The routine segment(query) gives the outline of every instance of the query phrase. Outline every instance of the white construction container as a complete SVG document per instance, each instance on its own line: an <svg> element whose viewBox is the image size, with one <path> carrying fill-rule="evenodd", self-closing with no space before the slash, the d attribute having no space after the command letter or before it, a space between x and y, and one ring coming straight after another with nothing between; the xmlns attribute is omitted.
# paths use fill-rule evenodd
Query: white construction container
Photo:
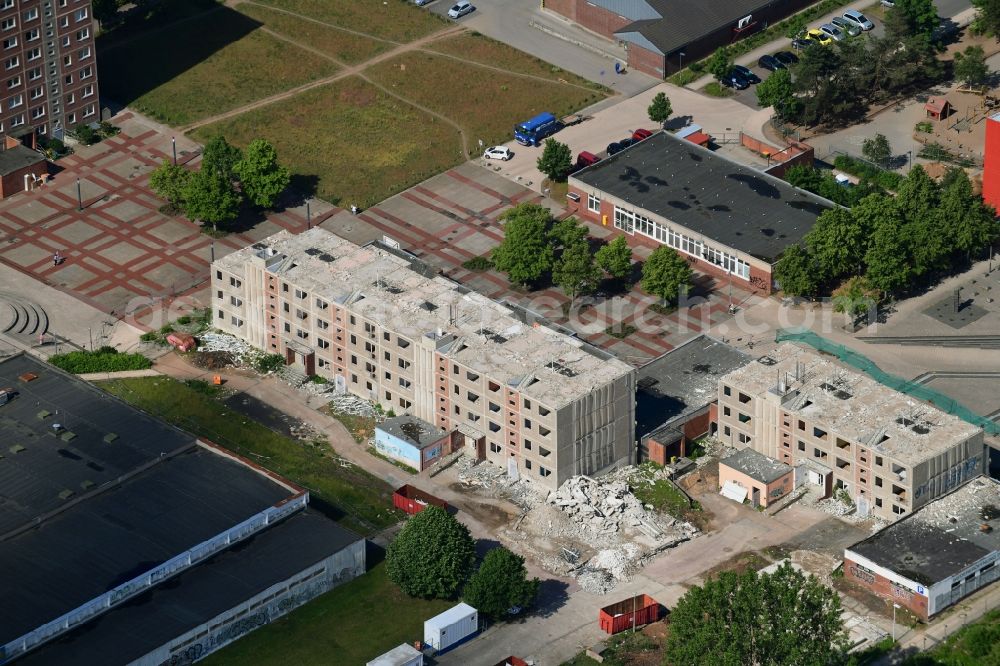
<svg viewBox="0 0 1000 666"><path fill-rule="evenodd" d="M424 643L432 647L439 652L446 650L472 635L478 631L478 611L464 602L424 622Z"/></svg>
<svg viewBox="0 0 1000 666"><path fill-rule="evenodd" d="M424 662L423 655L420 651L408 644L402 644L371 661L367 662L367 666L423 666Z"/></svg>

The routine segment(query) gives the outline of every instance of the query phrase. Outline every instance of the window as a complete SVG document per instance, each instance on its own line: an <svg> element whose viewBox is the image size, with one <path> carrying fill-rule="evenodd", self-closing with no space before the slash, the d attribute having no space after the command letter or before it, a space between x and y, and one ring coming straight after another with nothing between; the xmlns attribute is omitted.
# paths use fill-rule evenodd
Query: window
<svg viewBox="0 0 1000 666"><path fill-rule="evenodd" d="M410 362L407 361L403 359L398 359L398 366L403 369L408 369L410 366Z"/></svg>
<svg viewBox="0 0 1000 666"><path fill-rule="evenodd" d="M285 322L283 326L283 328L284 332L289 333L291 332L291 328L289 323Z"/></svg>
<svg viewBox="0 0 1000 666"><path fill-rule="evenodd" d="M351 364L356 365L358 364L357 357L356 355L351 355L350 360Z"/></svg>
<svg viewBox="0 0 1000 666"><path fill-rule="evenodd" d="M539 466L539 476L543 477L548 477L551 473L551 471L541 466Z"/></svg>
<svg viewBox="0 0 1000 666"><path fill-rule="evenodd" d="M302 299L306 298L308 295L307 293L301 290L295 288L294 293L295 298Z"/></svg>
<svg viewBox="0 0 1000 666"><path fill-rule="evenodd" d="M725 396L731 396L731 388L728 386L723 386L723 392Z"/></svg>
<svg viewBox="0 0 1000 666"><path fill-rule="evenodd" d="M532 450L532 443L530 440L526 439L524 441L524 446L525 450Z"/></svg>
<svg viewBox="0 0 1000 666"><path fill-rule="evenodd" d="M23 114L19 114L11 119L11 126L14 127L20 126L25 124L25 118Z"/></svg>
<svg viewBox="0 0 1000 666"><path fill-rule="evenodd" d="M883 506L883 502L881 498L875 498L875 506L880 508Z"/></svg>
<svg viewBox="0 0 1000 666"><path fill-rule="evenodd" d="M242 285L241 281L233 277L230 277L230 285L238 288L242 286Z"/></svg>
<svg viewBox="0 0 1000 666"><path fill-rule="evenodd" d="M89 38L90 36L89 28L84 28L76 32L76 37L77 41L83 41Z"/></svg>
<svg viewBox="0 0 1000 666"><path fill-rule="evenodd" d="M27 58L29 61L38 60L41 56L41 49L37 47L27 50ZM72 77L69 77L71 82Z"/></svg>
<svg viewBox="0 0 1000 666"><path fill-rule="evenodd" d="M34 68L28 71L28 80L36 80L42 77L41 68Z"/></svg>
<svg viewBox="0 0 1000 666"><path fill-rule="evenodd" d="M243 326L243 320L235 316L231 316L231 324L237 327L239 327Z"/></svg>
<svg viewBox="0 0 1000 666"><path fill-rule="evenodd" d="M742 423L748 423L751 421L751 417L748 415L739 412L738 416L738 420Z"/></svg>
<svg viewBox="0 0 1000 666"><path fill-rule="evenodd" d="M589 211L597 213L601 212L600 211L601 199L593 194L588 194L588 201L587 206Z"/></svg>
<svg viewBox="0 0 1000 666"><path fill-rule="evenodd" d="M34 121L44 116L46 112L45 107L37 107L31 110L31 116Z"/></svg>
<svg viewBox="0 0 1000 666"><path fill-rule="evenodd" d="M235 296L230 296L230 304L234 306L241 306L243 302L241 302L243 301Z"/></svg>
<svg viewBox="0 0 1000 666"><path fill-rule="evenodd" d="M13 89L21 84L21 79L19 75L8 80L7 85L8 89Z"/></svg>
<svg viewBox="0 0 1000 666"><path fill-rule="evenodd" d="M320 349L327 349L330 347L330 343L328 341L321 338L317 338L317 344Z"/></svg>
<svg viewBox="0 0 1000 666"><path fill-rule="evenodd" d="M542 457L548 457L551 453L551 451L543 447L539 447L539 455Z"/></svg>
<svg viewBox="0 0 1000 666"><path fill-rule="evenodd" d="M224 297L223 291L219 290L217 290L217 299L222 300Z"/></svg>
<svg viewBox="0 0 1000 666"><path fill-rule="evenodd" d="M218 309L217 314L217 319L220 320L224 320L225 315L223 311Z"/></svg>
<svg viewBox="0 0 1000 666"><path fill-rule="evenodd" d="M804 442L800 440L799 440L797 444L798 446L798 450L802 452L805 452L806 448L806 446Z"/></svg>
<svg viewBox="0 0 1000 666"><path fill-rule="evenodd" d="M813 436L820 439L825 440L827 437L827 432L814 426L813 431Z"/></svg>
<svg viewBox="0 0 1000 666"><path fill-rule="evenodd" d="M43 87L39 86L31 90L30 95L31 99L38 99L44 95L44 91Z"/></svg>
<svg viewBox="0 0 1000 666"><path fill-rule="evenodd" d="M36 28L31 29L25 32L25 40L29 42L34 41L40 38L40 31Z"/></svg>
<svg viewBox="0 0 1000 666"><path fill-rule="evenodd" d="M73 59L72 61L72 56L67 55L63 57L63 62L64 66L68 66L72 65Z"/></svg>
<svg viewBox="0 0 1000 666"><path fill-rule="evenodd" d="M13 48L17 46L18 42L17 36L13 36L3 40L3 48L8 49Z"/></svg>
<svg viewBox="0 0 1000 666"><path fill-rule="evenodd" d="M497 432L501 430L501 426L491 421L489 423L489 430L492 432Z"/></svg>
<svg viewBox="0 0 1000 666"><path fill-rule="evenodd" d="M19 58L15 56L7 60L5 65L8 70L17 68L19 65Z"/></svg>
<svg viewBox="0 0 1000 666"><path fill-rule="evenodd" d="M289 285L286 283L282 283L282 292L284 293L288 293L289 291Z"/></svg>
<svg viewBox="0 0 1000 666"><path fill-rule="evenodd" d="M501 453L501 446L493 442L490 442L490 451L494 453Z"/></svg>
<svg viewBox="0 0 1000 666"><path fill-rule="evenodd" d="M806 429L805 422L801 420L798 420L797 426L798 430L803 431Z"/></svg>
<svg viewBox="0 0 1000 666"><path fill-rule="evenodd" d="M77 22L81 22L87 19L89 14L87 8L82 8L74 13L74 20Z"/></svg>
<svg viewBox="0 0 1000 666"><path fill-rule="evenodd" d="M525 464L526 469L531 470L532 468L532 461L526 459Z"/></svg>
<svg viewBox="0 0 1000 666"><path fill-rule="evenodd" d="M78 52L78 58L81 60L91 57L91 47L87 46L83 48Z"/></svg>
<svg viewBox="0 0 1000 666"><path fill-rule="evenodd" d="M743 433L739 433L738 438L739 442L745 444L750 442L751 438Z"/></svg>
<svg viewBox="0 0 1000 666"><path fill-rule="evenodd" d="M730 407L726 406L724 406L723 412L725 417L731 416L731 411Z"/></svg>
<svg viewBox="0 0 1000 666"><path fill-rule="evenodd" d="M356 335L352 334L349 336L350 344L355 345L357 344L357 340Z"/></svg>
<svg viewBox="0 0 1000 666"><path fill-rule="evenodd" d="M403 349L407 348L411 345L409 341L401 337L397 337L397 346Z"/></svg>
<svg viewBox="0 0 1000 666"><path fill-rule="evenodd" d="M876 456L875 459L875 463L878 467L883 465L883 458L880 456Z"/></svg>
<svg viewBox="0 0 1000 666"><path fill-rule="evenodd" d="M523 427L526 428L530 429L532 427L532 423L530 419L524 418L523 421Z"/></svg>
<svg viewBox="0 0 1000 666"><path fill-rule="evenodd" d="M23 99L23 94L19 94L12 96L9 100L9 108L13 109L22 105L24 100Z"/></svg>
<svg viewBox="0 0 1000 666"><path fill-rule="evenodd" d="M39 12L37 7L35 8L31 8L25 11L24 16L24 21L29 21L37 19L39 16ZM14 3L13 0L9 0L4 3L3 8L13 7Z"/></svg>
<svg viewBox="0 0 1000 666"><path fill-rule="evenodd" d="M741 392L738 395L738 400L741 404L745 404L751 401L751 397Z"/></svg>
<svg viewBox="0 0 1000 666"><path fill-rule="evenodd" d="M282 305L283 311L286 313L290 313L290 304L287 302L283 302Z"/></svg>
<svg viewBox="0 0 1000 666"><path fill-rule="evenodd" d="M3 0L2 6L0 6L0 9L4 10L13 8L15 4L14 0Z"/></svg>
<svg viewBox="0 0 1000 666"><path fill-rule="evenodd" d="M724 426L723 431L725 436L730 436L731 434L731 430L729 426Z"/></svg>
<svg viewBox="0 0 1000 666"><path fill-rule="evenodd" d="M84 87L82 95L84 97L88 97L94 95L94 88L92 84Z"/></svg>
<svg viewBox="0 0 1000 666"><path fill-rule="evenodd" d="M478 381L479 377L481 376L477 374L470 371L466 371L466 376L468 381L473 382Z"/></svg>
<svg viewBox="0 0 1000 666"><path fill-rule="evenodd" d="M318 328L322 330L327 330L329 327L329 323L326 321L317 318L316 323Z"/></svg>
<svg viewBox="0 0 1000 666"><path fill-rule="evenodd" d="M875 486L878 487L883 487L883 480L881 477L877 476L875 478Z"/></svg>
<svg viewBox="0 0 1000 666"><path fill-rule="evenodd" d="M0 23L0 29L4 30L8 30L16 27L17 23L15 18L11 17L3 19Z"/></svg>

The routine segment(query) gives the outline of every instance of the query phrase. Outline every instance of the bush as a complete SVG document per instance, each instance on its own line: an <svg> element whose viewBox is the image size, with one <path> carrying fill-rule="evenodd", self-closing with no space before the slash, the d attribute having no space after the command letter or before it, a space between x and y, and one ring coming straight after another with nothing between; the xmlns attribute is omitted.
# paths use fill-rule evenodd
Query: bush
<svg viewBox="0 0 1000 666"><path fill-rule="evenodd" d="M922 121L915 124L915 132L926 133L931 133L933 130L933 126L931 122L927 121Z"/></svg>
<svg viewBox="0 0 1000 666"><path fill-rule="evenodd" d="M49 359L50 363L63 370L75 374L98 372L112 372L149 369L152 365L152 361L140 354L122 354L110 347L103 347L99 350L94 352L86 351L78 351L55 355Z"/></svg>
<svg viewBox="0 0 1000 666"><path fill-rule="evenodd" d="M172 324L166 324L159 329L159 333L163 335L166 335L174 331Z"/></svg>
<svg viewBox="0 0 1000 666"><path fill-rule="evenodd" d="M491 260L485 256L477 256L465 261L462 265L465 269L473 271L481 271L488 270L493 267Z"/></svg>
<svg viewBox="0 0 1000 666"><path fill-rule="evenodd" d="M108 121L102 121L99 125L98 133L103 138L108 138L117 135L121 129L113 125Z"/></svg>
<svg viewBox="0 0 1000 666"><path fill-rule="evenodd" d="M188 324L192 321L192 317L188 315L184 315L178 318L176 323L183 325L187 325Z"/></svg>
<svg viewBox="0 0 1000 666"><path fill-rule="evenodd" d="M73 132L74 136L84 145L91 145L98 142L100 138L96 132L92 128L87 125L79 125Z"/></svg>
<svg viewBox="0 0 1000 666"><path fill-rule="evenodd" d="M276 371L285 365L285 360L283 356L279 354L268 354L259 358L255 363L255 367L258 372L265 374Z"/></svg>
<svg viewBox="0 0 1000 666"><path fill-rule="evenodd" d="M834 161L835 168L859 177L867 179L878 186L885 189L894 190L901 184L903 177L897 173L883 170L862 160L845 155L838 155Z"/></svg>
<svg viewBox="0 0 1000 666"><path fill-rule="evenodd" d="M160 335L157 331L153 331L142 334L139 339L143 342L158 342L160 339Z"/></svg>
<svg viewBox="0 0 1000 666"><path fill-rule="evenodd" d="M718 81L713 81L705 86L704 91L707 95L718 97L727 97L733 94L728 88L722 86Z"/></svg>

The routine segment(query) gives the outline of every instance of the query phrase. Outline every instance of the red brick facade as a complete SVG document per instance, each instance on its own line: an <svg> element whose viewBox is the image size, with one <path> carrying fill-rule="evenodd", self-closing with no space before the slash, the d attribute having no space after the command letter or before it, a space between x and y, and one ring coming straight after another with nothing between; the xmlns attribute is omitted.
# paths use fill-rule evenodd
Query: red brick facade
<svg viewBox="0 0 1000 666"><path fill-rule="evenodd" d="M845 555L844 572L845 579L849 580L866 588L889 603L896 603L905 607L924 621L928 621L928 598L896 584L883 576L849 559L849 553Z"/></svg>
<svg viewBox="0 0 1000 666"><path fill-rule="evenodd" d="M734 286L754 291L769 296L772 292L772 274L770 268L765 270L751 263L749 281L731 275L724 269L704 259L681 253L695 271L716 278L718 287L728 285L731 279ZM569 211L581 219L601 225L614 234L626 235L632 245L643 245L654 248L662 245L658 241L641 234L628 235L613 227L614 211L614 204L602 198L599 212L592 212L587 207L588 193L570 184L569 193L579 197L579 201L567 200ZM725 248L721 244L717 244L721 248ZM734 248L731 252L738 252Z"/></svg>
<svg viewBox="0 0 1000 666"><path fill-rule="evenodd" d="M982 191L984 202L1000 212L1000 114L986 119L986 128L984 158L983 184Z"/></svg>
<svg viewBox="0 0 1000 666"><path fill-rule="evenodd" d="M667 71L665 57L659 54L641 47L633 43L629 43L627 46L628 57L627 62L628 68L648 74L657 78L665 78Z"/></svg>
<svg viewBox="0 0 1000 666"><path fill-rule="evenodd" d="M632 22L628 19L583 0L543 0L543 8L551 10L610 40L617 42L618 40L614 33Z"/></svg>

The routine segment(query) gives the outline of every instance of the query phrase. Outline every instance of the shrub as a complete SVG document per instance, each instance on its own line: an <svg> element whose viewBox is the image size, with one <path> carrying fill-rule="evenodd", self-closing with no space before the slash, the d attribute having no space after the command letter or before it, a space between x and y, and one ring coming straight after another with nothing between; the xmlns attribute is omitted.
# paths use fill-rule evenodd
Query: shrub
<svg viewBox="0 0 1000 666"><path fill-rule="evenodd" d="M187 325L188 324L192 321L192 317L188 315L184 315L178 318L176 323L183 325Z"/></svg>
<svg viewBox="0 0 1000 666"><path fill-rule="evenodd" d="M255 367L258 372L265 374L276 371L285 365L285 360L283 356L279 354L268 354L259 358L255 363Z"/></svg>
<svg viewBox="0 0 1000 666"><path fill-rule="evenodd" d="M729 97L732 93L729 89L723 86L718 81L713 81L705 86L704 91L707 95L718 97Z"/></svg>
<svg viewBox="0 0 1000 666"><path fill-rule="evenodd" d="M479 271L489 270L493 265L490 259L485 256L477 256L465 261L462 265L466 270Z"/></svg>
<svg viewBox="0 0 1000 666"><path fill-rule="evenodd" d="M92 128L87 125L79 125L73 132L74 136L84 145L91 145L98 142L100 138L96 132Z"/></svg>
<svg viewBox="0 0 1000 666"><path fill-rule="evenodd" d="M901 184L903 177L897 173L883 170L862 160L845 155L838 155L834 161L835 168L868 180L885 189L894 190Z"/></svg>
<svg viewBox="0 0 1000 666"><path fill-rule="evenodd" d="M931 133L933 130L933 126L931 122L927 121L922 121L915 124L915 132L926 133Z"/></svg>
<svg viewBox="0 0 1000 666"><path fill-rule="evenodd" d="M142 334L139 339L143 342L156 342L160 340L160 335L157 331L153 331Z"/></svg>
<svg viewBox="0 0 1000 666"><path fill-rule="evenodd" d="M172 324L166 324L159 329L159 333L163 335L166 335L174 331Z"/></svg>
<svg viewBox="0 0 1000 666"><path fill-rule="evenodd" d="M94 352L86 351L77 351L53 356L48 360L55 366L65 371L76 374L99 372L111 372L147 369L152 366L152 361L140 354L122 354L110 347L103 347L99 350ZM107 348L113 350L108 352Z"/></svg>

